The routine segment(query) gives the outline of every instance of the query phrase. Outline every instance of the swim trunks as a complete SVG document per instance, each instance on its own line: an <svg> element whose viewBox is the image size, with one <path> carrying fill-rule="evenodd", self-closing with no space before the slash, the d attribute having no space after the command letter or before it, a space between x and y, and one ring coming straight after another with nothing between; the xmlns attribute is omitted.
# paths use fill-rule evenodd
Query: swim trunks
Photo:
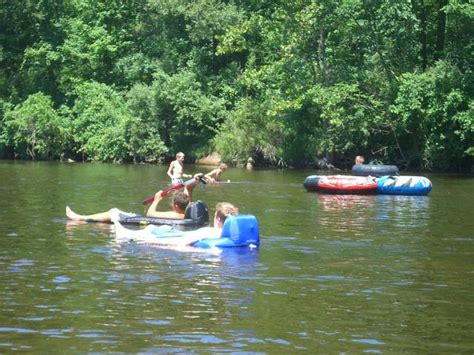
<svg viewBox="0 0 474 355"><path fill-rule="evenodd" d="M176 185L184 183L183 179L181 178L172 178L172 182L171 180L172 185Z"/></svg>
<svg viewBox="0 0 474 355"><path fill-rule="evenodd" d="M114 208L109 211L109 212L111 219L112 222L117 221L121 222L122 220L123 219L129 217L136 217L137 215L137 214L129 212L125 212L118 209L119 208Z"/></svg>

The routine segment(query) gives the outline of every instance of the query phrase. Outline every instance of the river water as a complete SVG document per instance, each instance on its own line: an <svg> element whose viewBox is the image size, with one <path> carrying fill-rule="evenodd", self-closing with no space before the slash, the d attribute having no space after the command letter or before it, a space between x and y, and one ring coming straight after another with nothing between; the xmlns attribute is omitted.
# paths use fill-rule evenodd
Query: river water
<svg viewBox="0 0 474 355"><path fill-rule="evenodd" d="M99 212L114 206L128 211L143 212L141 201L159 189L167 188L166 167L146 165L73 164L0 161L0 300L0 352L122 352L315 353L399 353L474 352L474 177L448 175L427 175L433 183L433 191L425 197L389 196L338 196L306 192L302 185L306 176L322 172L311 170L287 171L230 169L222 176L228 182L217 185L198 185L193 196L208 203L212 215L216 201L231 201L243 212L256 215L260 223L261 245L258 250L227 250L222 253L176 251L115 242L113 228L109 224L67 223L64 211L66 204L79 213ZM210 170L199 166L185 166L188 173Z"/></svg>

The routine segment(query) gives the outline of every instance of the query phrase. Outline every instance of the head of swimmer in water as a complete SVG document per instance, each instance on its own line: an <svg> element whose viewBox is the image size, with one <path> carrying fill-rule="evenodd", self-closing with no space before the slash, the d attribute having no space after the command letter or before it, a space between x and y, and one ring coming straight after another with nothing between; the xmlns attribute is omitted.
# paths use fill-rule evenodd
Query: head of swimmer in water
<svg viewBox="0 0 474 355"><path fill-rule="evenodd" d="M227 217L230 216L234 216L239 214L239 210L235 206L230 203L226 202L221 202L216 205L216 211L214 217L214 227L217 228L222 228Z"/></svg>

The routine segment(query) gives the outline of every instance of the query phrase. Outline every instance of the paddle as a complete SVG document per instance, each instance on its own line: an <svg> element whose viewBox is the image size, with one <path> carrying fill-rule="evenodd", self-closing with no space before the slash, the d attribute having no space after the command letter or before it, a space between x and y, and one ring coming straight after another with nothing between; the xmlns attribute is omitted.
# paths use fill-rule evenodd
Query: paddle
<svg viewBox="0 0 474 355"><path fill-rule="evenodd" d="M202 176L197 176L182 183L177 184L168 189L161 192L161 197L165 197L166 196L173 191L176 190L183 188L188 185L189 185L197 180L205 184L207 183L202 178ZM143 205L147 205L153 202L155 198L155 196L153 196L148 198L143 201Z"/></svg>

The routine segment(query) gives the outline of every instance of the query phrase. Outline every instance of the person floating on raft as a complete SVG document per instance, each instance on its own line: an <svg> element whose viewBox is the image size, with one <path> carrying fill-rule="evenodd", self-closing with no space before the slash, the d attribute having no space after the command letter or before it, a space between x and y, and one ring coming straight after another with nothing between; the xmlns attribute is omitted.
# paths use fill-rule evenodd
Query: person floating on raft
<svg viewBox="0 0 474 355"><path fill-rule="evenodd" d="M394 165L374 164L365 164L365 157L358 155L355 159L355 163L352 167L352 174L358 176L371 176L378 177L388 175L399 175L399 171L398 167Z"/></svg>
<svg viewBox="0 0 474 355"><path fill-rule="evenodd" d="M162 218L167 219L174 219L181 220L185 218L185 212L192 200L192 192L194 188L199 182L203 174L202 173L194 175L194 180L184 186L184 191L175 191L171 201L171 206L172 210L168 211L158 211L157 209L163 198L161 190L156 193L153 202L146 212L146 217ZM66 215L70 220L83 221L108 222L109 223L124 217L134 217L138 216L137 214L125 212L117 208L113 208L107 211L86 215L77 214L68 206L66 206Z"/></svg>
<svg viewBox="0 0 474 355"><path fill-rule="evenodd" d="M254 215L240 215L237 207L230 203L226 202L221 202L216 205L216 210L214 216L213 227L205 227L192 231L183 232L172 228L168 226L159 226L149 225L145 229L137 230L133 230L126 228L118 221L114 222L116 237L119 240L165 246L180 247L191 246L203 248L211 248L218 247L222 248L233 247L245 247L256 248L259 244L259 225Z"/></svg>

